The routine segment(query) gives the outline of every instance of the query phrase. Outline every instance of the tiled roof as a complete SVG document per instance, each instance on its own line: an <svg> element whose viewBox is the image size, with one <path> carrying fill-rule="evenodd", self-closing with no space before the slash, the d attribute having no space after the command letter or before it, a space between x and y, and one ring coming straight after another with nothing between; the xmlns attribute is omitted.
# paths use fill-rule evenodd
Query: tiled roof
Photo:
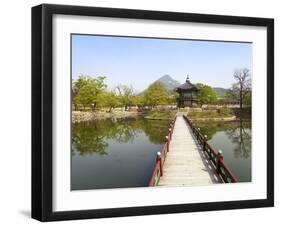
<svg viewBox="0 0 281 226"><path fill-rule="evenodd" d="M176 90L181 89L181 90L185 90L196 89L197 91L198 88L194 85L187 79L185 83L177 87Z"/></svg>

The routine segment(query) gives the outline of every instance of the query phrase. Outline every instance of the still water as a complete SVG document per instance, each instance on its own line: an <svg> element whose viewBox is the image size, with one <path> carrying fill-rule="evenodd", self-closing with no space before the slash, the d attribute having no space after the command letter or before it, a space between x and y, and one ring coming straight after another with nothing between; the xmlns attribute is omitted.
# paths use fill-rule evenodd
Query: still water
<svg viewBox="0 0 281 226"><path fill-rule="evenodd" d="M152 120L148 120L140 118L112 119L97 120L89 122L74 123L72 126L72 147L71 170L71 190L111 188L140 187L144 187L148 185L154 169L156 158L156 153L162 149L168 129L169 121Z"/></svg>
<svg viewBox="0 0 281 226"><path fill-rule="evenodd" d="M168 129L169 121L149 120L139 117L138 118L112 119L97 120L89 122L74 123L72 127L71 190L96 189L136 187L143 187L147 186L152 174L156 159L156 153L162 149ZM221 149L223 152L224 160L240 182L251 182L251 125L250 121L240 120L233 122L207 122L196 123L196 126L200 127L202 133L207 135L209 143L217 150Z"/></svg>
<svg viewBox="0 0 281 226"><path fill-rule="evenodd" d="M237 178L239 182L251 182L251 155L252 157L251 148L251 122L248 120L241 120L230 122L208 122L210 123L202 122L198 122L194 124L199 127L203 135L207 135L207 138L210 145L217 151L220 149L223 153L223 158L226 163Z"/></svg>

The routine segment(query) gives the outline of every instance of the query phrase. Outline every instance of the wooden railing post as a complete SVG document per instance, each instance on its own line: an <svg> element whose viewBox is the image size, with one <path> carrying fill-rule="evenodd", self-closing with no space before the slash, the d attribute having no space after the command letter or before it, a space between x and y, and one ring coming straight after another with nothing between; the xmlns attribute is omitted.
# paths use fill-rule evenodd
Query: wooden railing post
<svg viewBox="0 0 281 226"><path fill-rule="evenodd" d="M198 127L197 136L197 140L199 140L200 127L199 129Z"/></svg>
<svg viewBox="0 0 281 226"><path fill-rule="evenodd" d="M219 175L220 173L220 166L221 162L223 159L223 154L221 150L219 150L217 155L217 159L216 170Z"/></svg>
<svg viewBox="0 0 281 226"><path fill-rule="evenodd" d="M204 135L204 140L203 151L206 151L206 145L207 139L207 135Z"/></svg>
<svg viewBox="0 0 281 226"><path fill-rule="evenodd" d="M157 160L155 161L159 161L160 169L160 175L163 176L163 169L162 158L161 160L162 156L161 158L161 152L157 152Z"/></svg>
<svg viewBox="0 0 281 226"><path fill-rule="evenodd" d="M173 129L169 128L169 140L173 139L172 138L172 130Z"/></svg>
<svg viewBox="0 0 281 226"><path fill-rule="evenodd" d="M170 144L169 140L169 136L164 137L166 138L167 144L167 152L169 152L169 142Z"/></svg>

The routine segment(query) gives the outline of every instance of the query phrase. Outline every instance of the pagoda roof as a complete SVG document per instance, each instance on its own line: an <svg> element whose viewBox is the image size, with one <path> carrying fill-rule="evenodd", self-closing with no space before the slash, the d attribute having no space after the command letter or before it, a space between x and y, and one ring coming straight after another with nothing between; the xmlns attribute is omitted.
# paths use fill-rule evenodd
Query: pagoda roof
<svg viewBox="0 0 281 226"><path fill-rule="evenodd" d="M186 79L186 82L183 84L177 87L176 86L176 90L193 90L191 89L196 90L197 90L199 89L188 80L190 79Z"/></svg>

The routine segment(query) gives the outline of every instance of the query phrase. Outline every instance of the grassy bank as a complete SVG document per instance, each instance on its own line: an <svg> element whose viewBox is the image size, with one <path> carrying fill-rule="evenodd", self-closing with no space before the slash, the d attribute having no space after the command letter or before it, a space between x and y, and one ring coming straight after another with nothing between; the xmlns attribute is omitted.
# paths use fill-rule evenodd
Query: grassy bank
<svg viewBox="0 0 281 226"><path fill-rule="evenodd" d="M149 113L146 117L145 115L145 119L156 120L171 120L175 117L176 113L175 111L163 112L156 111L154 112Z"/></svg>
<svg viewBox="0 0 281 226"><path fill-rule="evenodd" d="M190 112L188 113L188 117L194 120L207 120L215 119L217 120L222 119L222 120L230 118L230 119L235 118L235 115L232 110L226 107L223 107L217 110L209 111L211 110L205 110L198 112Z"/></svg>

